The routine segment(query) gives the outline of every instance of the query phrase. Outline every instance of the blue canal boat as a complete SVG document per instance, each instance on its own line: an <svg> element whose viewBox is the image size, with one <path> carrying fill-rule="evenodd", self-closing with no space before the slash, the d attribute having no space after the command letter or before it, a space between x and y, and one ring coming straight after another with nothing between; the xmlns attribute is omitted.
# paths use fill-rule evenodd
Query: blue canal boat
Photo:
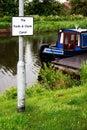
<svg viewBox="0 0 87 130"><path fill-rule="evenodd" d="M87 29L63 29L59 31L58 34L58 38L55 44L54 45L50 45L46 44L41 45L39 50L40 58L43 61L51 61L55 59L56 58L62 58L69 57L84 53L85 52L87 52Z"/></svg>

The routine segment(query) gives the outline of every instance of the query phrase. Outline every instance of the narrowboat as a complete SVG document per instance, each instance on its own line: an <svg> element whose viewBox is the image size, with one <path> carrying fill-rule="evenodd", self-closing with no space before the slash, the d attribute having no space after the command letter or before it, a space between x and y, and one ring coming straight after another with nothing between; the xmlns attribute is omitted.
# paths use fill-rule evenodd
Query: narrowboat
<svg viewBox="0 0 87 130"><path fill-rule="evenodd" d="M56 58L62 58L69 57L81 54L87 52L87 29L83 29L77 28L79 29L63 29L58 32L58 37L56 43L52 45L44 44L41 45L39 51L40 60L43 61L51 61L55 59Z"/></svg>

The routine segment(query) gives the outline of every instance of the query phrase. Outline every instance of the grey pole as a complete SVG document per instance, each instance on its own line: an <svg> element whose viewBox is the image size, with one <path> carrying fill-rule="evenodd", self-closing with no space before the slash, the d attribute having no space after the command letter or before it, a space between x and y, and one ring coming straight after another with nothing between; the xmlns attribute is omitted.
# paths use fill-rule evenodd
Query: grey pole
<svg viewBox="0 0 87 130"><path fill-rule="evenodd" d="M23 52L24 46L24 40L23 36L19 36L19 60L17 66L17 88L18 102L18 112L24 112L25 110L25 95L26 81L25 68L24 55L23 57L24 53L23 55L24 50ZM24 0L19 0L19 16L24 16Z"/></svg>

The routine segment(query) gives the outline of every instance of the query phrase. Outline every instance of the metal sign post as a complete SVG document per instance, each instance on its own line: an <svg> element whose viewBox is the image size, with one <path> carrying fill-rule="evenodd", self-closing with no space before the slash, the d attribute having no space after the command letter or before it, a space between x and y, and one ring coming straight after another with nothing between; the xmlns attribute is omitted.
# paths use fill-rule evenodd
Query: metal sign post
<svg viewBox="0 0 87 130"><path fill-rule="evenodd" d="M29 35L33 35L33 17L24 17L24 0L19 0L19 17L13 17L12 20L12 35L15 36L19 36L19 60L17 66L17 88L18 104L18 112L22 112L25 111L25 97L26 81L25 67L24 56L24 37L22 36Z"/></svg>
<svg viewBox="0 0 87 130"><path fill-rule="evenodd" d="M25 72L25 66L23 52L24 47L23 43L24 45L24 40L23 36L19 36L19 60L17 66L17 83L18 87L17 85L18 89L18 92L17 90L18 96L18 112L22 112L25 111L25 94L26 80L25 75L26 77ZM24 16L24 0L19 0L19 16Z"/></svg>

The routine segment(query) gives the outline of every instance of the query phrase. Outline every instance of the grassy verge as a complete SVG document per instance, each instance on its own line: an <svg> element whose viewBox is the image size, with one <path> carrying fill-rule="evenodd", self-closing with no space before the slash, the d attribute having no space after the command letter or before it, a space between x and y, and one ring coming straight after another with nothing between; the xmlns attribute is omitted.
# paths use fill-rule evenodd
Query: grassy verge
<svg viewBox="0 0 87 130"><path fill-rule="evenodd" d="M75 28L75 25L78 25L80 29L81 28L86 28L87 26L87 18L83 16L78 15L72 16L64 16L66 17L62 16L61 17L59 16L36 16L38 15L32 17L34 17L34 33L37 33L51 31L56 31L62 28ZM9 15L9 17L4 16L6 17L0 19L0 28L3 29L1 28L6 28L11 27L11 23L12 19Z"/></svg>
<svg viewBox="0 0 87 130"><path fill-rule="evenodd" d="M3 130L72 130L86 130L87 128L87 84L86 85L77 87L65 89L54 91L49 91L44 88L40 87L42 86L38 84L31 88L27 88L26 95L26 112L22 113L17 113L16 108L17 108L16 89L12 88L11 90L4 93L4 95L0 95L1 102L0 103L0 129Z"/></svg>
<svg viewBox="0 0 87 130"><path fill-rule="evenodd" d="M87 26L87 22L84 21L86 20L79 20L81 21L77 20L75 21L51 21L39 22L35 22L34 27L34 31L37 32L43 32L52 31L56 31L60 29L69 28L75 28L75 27L77 24L79 28L86 28Z"/></svg>

